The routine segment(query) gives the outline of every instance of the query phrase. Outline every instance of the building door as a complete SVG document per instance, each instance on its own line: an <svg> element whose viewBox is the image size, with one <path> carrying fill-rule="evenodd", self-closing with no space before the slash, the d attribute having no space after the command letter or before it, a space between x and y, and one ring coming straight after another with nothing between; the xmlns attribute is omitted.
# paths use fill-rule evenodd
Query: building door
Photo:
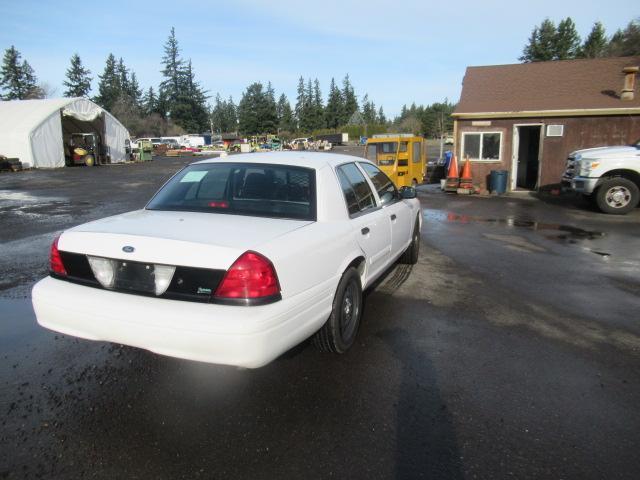
<svg viewBox="0 0 640 480"><path fill-rule="evenodd" d="M513 181L515 188L530 190L536 189L539 185L538 184L540 163L540 149L542 125L527 125L525 126L515 126L514 145L514 170L512 174Z"/></svg>

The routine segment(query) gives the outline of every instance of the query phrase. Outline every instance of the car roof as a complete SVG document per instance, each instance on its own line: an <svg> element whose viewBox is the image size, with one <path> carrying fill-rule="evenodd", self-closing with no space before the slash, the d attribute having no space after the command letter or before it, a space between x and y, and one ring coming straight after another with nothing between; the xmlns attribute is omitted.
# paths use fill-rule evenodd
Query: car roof
<svg viewBox="0 0 640 480"><path fill-rule="evenodd" d="M364 158L348 155L331 153L309 152L260 152L232 155L202 160L193 164L212 163L247 163L270 164L298 166L319 170L325 166L335 167L344 163L358 161L360 162L373 163Z"/></svg>

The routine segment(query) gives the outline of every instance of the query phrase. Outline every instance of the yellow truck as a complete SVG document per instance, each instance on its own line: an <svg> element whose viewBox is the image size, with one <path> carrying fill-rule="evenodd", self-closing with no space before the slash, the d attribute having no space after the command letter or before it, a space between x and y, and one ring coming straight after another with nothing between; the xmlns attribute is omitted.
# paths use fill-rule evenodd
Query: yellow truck
<svg viewBox="0 0 640 480"><path fill-rule="evenodd" d="M423 137L406 134L378 134L368 139L365 148L365 158L377 164L382 171L387 174L397 187L406 186L415 186L424 181L426 161L426 143Z"/></svg>

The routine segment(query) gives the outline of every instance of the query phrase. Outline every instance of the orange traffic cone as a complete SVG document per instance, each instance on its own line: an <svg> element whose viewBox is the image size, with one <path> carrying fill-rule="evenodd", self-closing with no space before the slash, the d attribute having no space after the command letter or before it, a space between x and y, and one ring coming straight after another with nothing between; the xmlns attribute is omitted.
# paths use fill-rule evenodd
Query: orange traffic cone
<svg viewBox="0 0 640 480"><path fill-rule="evenodd" d="M445 185L445 191L450 192L456 192L459 184L458 168L457 164L457 160L455 155L453 155L450 164Z"/></svg>
<svg viewBox="0 0 640 480"><path fill-rule="evenodd" d="M462 170L461 178L460 179L459 188L464 189L468 189L473 190L473 181L471 171L471 165L468 155L466 161Z"/></svg>

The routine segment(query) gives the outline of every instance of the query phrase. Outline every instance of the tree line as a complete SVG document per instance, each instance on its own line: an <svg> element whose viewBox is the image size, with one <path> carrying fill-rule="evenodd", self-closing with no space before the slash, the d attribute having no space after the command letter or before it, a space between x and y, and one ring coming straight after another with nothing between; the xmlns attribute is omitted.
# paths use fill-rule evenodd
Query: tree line
<svg viewBox="0 0 640 480"><path fill-rule="evenodd" d="M211 113L211 121L214 132L225 132L238 131L243 134L250 135L269 133L309 133L325 130L335 130L348 125L385 125L387 121L382 108L376 109L374 102L370 101L366 93L363 98L360 105L354 88L347 73L342 82L342 88L338 87L334 78L331 79L328 95L325 104L319 80L299 78L297 89L296 103L293 107L283 92L276 101L276 94L270 81L266 86L259 82L253 83L246 88L237 106L233 103L233 99L223 100L217 94Z"/></svg>
<svg viewBox="0 0 640 480"><path fill-rule="evenodd" d="M182 133L186 131L201 132L209 129L209 109L207 93L196 79L191 60L182 59L173 27L164 46L164 54L161 60L162 80L157 91L151 86L143 93L134 71L126 66L122 58L116 59L112 52L108 55L103 72L98 75L98 92L90 97L92 80L91 71L85 67L77 53L72 56L63 83L65 87L64 96L89 98L118 118L130 131L133 135L146 134L160 135ZM32 68L12 45L5 53L0 71L1 100L18 100L44 98L49 94L47 84L38 84Z"/></svg>
<svg viewBox="0 0 640 480"><path fill-rule="evenodd" d="M557 24L547 18L533 29L527 43L519 60L526 63L531 62L588 58L612 57L640 55L640 17L630 21L624 29L618 29L611 37L607 36L605 28L601 22L595 22L589 34L583 41L577 32L575 22L569 16Z"/></svg>
<svg viewBox="0 0 640 480"><path fill-rule="evenodd" d="M344 78L340 89L332 78L325 104L318 79L299 79L296 102L293 108L284 92L277 98L271 82L264 86L260 81L247 86L237 106L232 97L224 100L217 94L212 106L208 104L208 95L196 79L191 61L182 58L173 27L164 46L164 54L161 60L162 81L157 89L150 87L143 92L135 72L125 65L124 60L111 53L107 57L103 72L98 75L97 92L91 97L92 72L84 66L78 53L73 53L63 83L65 87L64 96L90 98L115 116L135 135L145 134L158 135L209 131L223 133L236 132L247 135L278 132L307 133L324 129L336 129L348 125L386 125L387 121L382 108L377 109L366 93L360 103L348 74ZM5 100L44 98L48 92L39 86L33 70L26 60L22 60L19 52L12 46L6 51L0 75L0 86L5 92L1 98Z"/></svg>

